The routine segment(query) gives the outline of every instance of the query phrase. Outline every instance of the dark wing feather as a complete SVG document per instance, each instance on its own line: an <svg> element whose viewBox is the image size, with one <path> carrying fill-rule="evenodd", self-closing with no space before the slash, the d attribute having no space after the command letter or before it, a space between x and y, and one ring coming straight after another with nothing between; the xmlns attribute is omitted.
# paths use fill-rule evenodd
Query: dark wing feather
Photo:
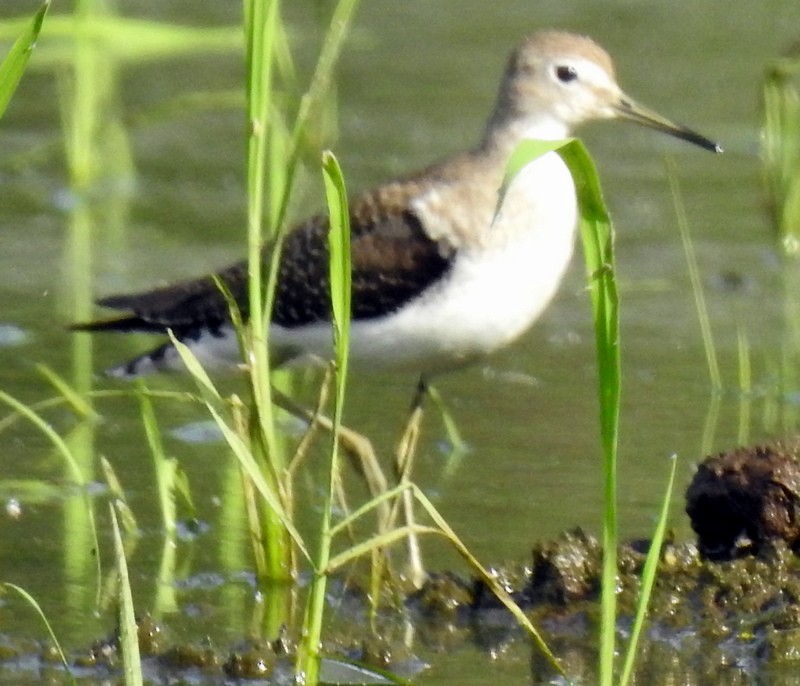
<svg viewBox="0 0 800 686"><path fill-rule="evenodd" d="M352 295L353 319L369 319L396 310L418 295L443 275L452 263L453 253L427 236L419 220L408 208L408 199L417 189L413 183L385 187L381 192L361 197L351 209ZM100 306L131 312L129 316L75 325L74 329L96 331L164 331L171 327L179 337L205 327L215 330L230 320L229 308L213 277L209 276L141 293L110 296L97 301ZM327 231L328 218L320 214L294 229L285 238L279 272L273 316L273 323L290 328L330 319ZM247 265L242 261L216 273L239 305L243 318L247 318ZM268 258L270 249L264 249L264 260Z"/></svg>
<svg viewBox="0 0 800 686"><path fill-rule="evenodd" d="M87 331L118 331L165 332L169 327L180 337L194 332L200 328L208 328L214 331L230 320L228 304L218 287L212 275L201 279L190 280L144 292L110 296L98 300L96 304L110 308L132 312L129 316L73 325L72 329ZM246 307L247 268L245 263L237 263L217 274L240 307Z"/></svg>
<svg viewBox="0 0 800 686"><path fill-rule="evenodd" d="M452 264L453 252L428 237L419 220L409 209L405 202L389 203L386 197L372 196L361 197L351 210L352 316L354 320L370 319L397 310L442 277ZM273 316L273 322L285 327L299 326L322 320L329 321L331 314L327 235L328 217L319 216L288 235L284 244Z"/></svg>

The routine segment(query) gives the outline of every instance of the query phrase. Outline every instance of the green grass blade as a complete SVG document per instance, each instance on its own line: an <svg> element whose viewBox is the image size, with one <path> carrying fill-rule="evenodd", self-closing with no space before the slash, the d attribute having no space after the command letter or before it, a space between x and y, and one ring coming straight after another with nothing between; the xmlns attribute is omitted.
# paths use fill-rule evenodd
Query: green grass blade
<svg viewBox="0 0 800 686"><path fill-rule="evenodd" d="M349 353L349 336L351 304L350 224L346 189L341 169L335 156L329 151L324 151L322 158L322 168L330 219L330 227L328 238L330 261L330 281L337 368L337 406L343 401L344 381L346 377Z"/></svg>
<svg viewBox="0 0 800 686"><path fill-rule="evenodd" d="M700 272L693 244L678 182L674 162L668 159L667 164L668 179L675 209L680 236L688 268L693 295L704 347L709 376L713 391L718 392L722 390L721 374L717 358L707 305L705 299Z"/></svg>
<svg viewBox="0 0 800 686"><path fill-rule="evenodd" d="M495 211L495 217L504 203L505 196L512 181L526 165L538 158L550 152L558 151L570 142L570 140L563 140L549 141L528 139L521 142L512 153L506 165L498 196L498 202Z"/></svg>
<svg viewBox="0 0 800 686"><path fill-rule="evenodd" d="M516 620L532 639L538 648L550 663L562 676L567 676L562 665L551 651L538 631L507 591L491 572L482 566L448 524L432 503L417 486L409 484L416 499L423 507L441 532L492 591L501 603L509 610Z"/></svg>
<svg viewBox="0 0 800 686"><path fill-rule="evenodd" d="M657 574L660 555L666 533L669 510L672 498L677 462L677 458L673 455L671 459L671 467L667 486L657 524L650 546L642 573L642 583L635 617L620 679L619 686L627 686L634 668L638 644L647 614L647 610Z"/></svg>
<svg viewBox="0 0 800 686"><path fill-rule="evenodd" d="M118 594L119 614L120 647L122 655L124 681L127 686L143 686L143 679L138 638L138 632L127 564L124 547L118 523L114 504L110 502L109 507L111 516L115 555L117 567L119 587Z"/></svg>
<svg viewBox="0 0 800 686"><path fill-rule="evenodd" d="M65 489L61 486L47 481L32 479L14 479L2 478L0 482L0 500L6 501L13 500L25 503L26 507L45 504L50 505L60 502L63 498Z"/></svg>
<svg viewBox="0 0 800 686"><path fill-rule="evenodd" d="M453 416L437 388L429 384L428 389L428 394L432 403L436 406L442 421L450 447L448 458L445 471L445 476L450 477L455 473L459 464L461 464L461 458L465 455L469 448L467 443L462 437L457 424Z"/></svg>
<svg viewBox="0 0 800 686"><path fill-rule="evenodd" d="M752 372L749 339L740 325L737 329L739 385L738 391L739 399L739 429L737 439L739 446L748 444L752 406Z"/></svg>
<svg viewBox="0 0 800 686"><path fill-rule="evenodd" d="M285 473L284 454L279 448L274 423L270 379L269 328L281 251L282 231L303 140L310 114L328 89L333 68L346 36L356 0L339 0L334 7L331 20L309 90L302 99L291 136L278 124L273 94L273 71L277 63L284 66L288 65L285 35L280 19L280 0L245 0L244 9L247 52L248 153L247 161L248 217L248 277L249 319L245 344L256 423L251 440L259 462L267 464L269 484L277 495L286 492L279 482ZM290 568L290 552L287 540L269 511L264 516L265 539L269 544L270 576L278 578ZM262 252L264 240L262 226L265 204L265 177L268 143L273 152L285 150L283 161L270 157L270 257L265 276Z"/></svg>
<svg viewBox="0 0 800 686"><path fill-rule="evenodd" d="M387 490L366 502L353 511L349 513L338 522L331 528L331 534L335 536L351 527L357 520L387 501L391 501L401 494L407 486L406 484L401 484Z"/></svg>
<svg viewBox="0 0 800 686"><path fill-rule="evenodd" d="M3 391L0 391L0 401L6 404L23 417L28 420L47 437L67 464L74 480L78 484L84 485L85 480L83 471L66 443L43 417L26 405Z"/></svg>
<svg viewBox="0 0 800 686"><path fill-rule="evenodd" d="M284 509L277 496L267 484L261 472L260 468L248 446L241 438L224 420L215 408L209 406L209 411L221 430L228 445L232 450L239 461L248 477L253 483L270 508L274 511L302 554L309 560L311 559L300 534L295 527L291 519Z"/></svg>
<svg viewBox="0 0 800 686"><path fill-rule="evenodd" d="M244 0L246 50L247 138L247 245L249 319L241 337L244 341L243 352L247 361L252 418L248 453L255 463L263 466L262 479L275 503L282 498L286 490L280 482L285 470L285 451L281 450L275 426L270 378L269 337L269 323L274 279L270 273L264 278L262 248L264 243L265 181L268 142L274 137L274 127L269 115L275 111L273 88L276 42L280 40L280 0ZM289 582L292 568L292 551L286 528L282 523L290 504L281 502L280 507L281 516L273 506L260 513L262 550L256 552L259 577ZM269 183L281 183L276 178ZM270 226L273 235L277 227Z"/></svg>
<svg viewBox="0 0 800 686"><path fill-rule="evenodd" d="M47 17L46 29L36 47L37 55L34 68L38 70L63 67L73 54L73 45L77 42L94 45L108 61L133 65L185 55L241 52L241 26L199 27L134 18L129 16L121 17L106 14L96 1L91 15L69 14L54 14ZM15 19L2 19L0 23L0 42L10 41L27 28L28 22Z"/></svg>
<svg viewBox="0 0 800 686"><path fill-rule="evenodd" d="M335 526L332 531L337 533L387 500L393 500L409 488L413 495L426 511L436 527L425 526L418 524L400 527L381 533L329 559L329 571L333 571L361 556L365 555L377 549L384 549L393 543L404 539L410 534L437 534L447 539L470 566L484 581L504 606L510 611L522 628L526 631L554 668L562 675L566 675L563 668L523 610L517 605L504 587L472 554L431 502L413 482L405 482L364 504Z"/></svg>
<svg viewBox="0 0 800 686"><path fill-rule="evenodd" d="M173 535L176 529L177 513L175 495L175 482L177 471L177 462L167 457L164 451L162 439L151 400L145 393L144 385L140 384L137 391L142 419L150 452L153 459L155 470L162 516L162 523L168 535Z"/></svg>
<svg viewBox="0 0 800 686"><path fill-rule="evenodd" d="M246 442L225 420L222 416L224 401L206 373L189 348L170 334L171 340L187 369L194 379L212 417L222 432L225 440L246 473L293 540L302 554L310 561L311 557L308 552L302 537L285 511L277 495L270 489L260 468Z"/></svg>
<svg viewBox="0 0 800 686"><path fill-rule="evenodd" d="M139 400L140 410L150 452L154 465L164 532L161 560L155 597L152 610L156 617L176 611L178 607L175 585L175 574L177 523L177 513L176 494L180 488L185 488L188 496L188 485L176 459L168 457L165 453L160 431L151 399L147 396L144 384L140 382L137 386L137 396Z"/></svg>
<svg viewBox="0 0 800 686"><path fill-rule="evenodd" d="M325 593L332 542L332 529L331 525L333 504L339 470L339 434L342 422L348 366L351 311L351 273L350 226L347 194L342 171L333 153L325 151L322 157L322 169L329 215L328 249L335 358L335 398L329 464L328 483L323 510L316 569L309 596L302 640L298 653L296 671L306 683L315 684L319 681L320 656L319 651L325 602Z"/></svg>
<svg viewBox="0 0 800 686"><path fill-rule="evenodd" d="M281 189L279 197L272 198L272 204L276 209L273 213L274 228L278 233L278 237L274 244L270 260L264 307L267 313L272 311L278 269L281 253L283 232L280 230L285 222L301 152L301 147L309 122L319 103L329 90L334 68L342 49L356 8L359 0L339 0L335 5L311 82L307 91L301 100L288 147L288 154L282 182L274 186Z"/></svg>
<svg viewBox="0 0 800 686"><path fill-rule="evenodd" d="M180 341L169 331L168 333L171 341L180 355L183 363L197 386L203 401L207 404L215 405L222 402L222 398L218 391L205 370L187 346Z"/></svg>
<svg viewBox="0 0 800 686"><path fill-rule="evenodd" d="M604 203L596 169L585 147L577 140L558 150L571 172L578 192L579 222L593 309L598 370L600 418L604 481L603 548L599 682L604 686L613 684L615 641L618 527L617 506L617 458L621 381L621 371L619 331L619 298L615 279L613 246L614 232Z"/></svg>
<svg viewBox="0 0 800 686"><path fill-rule="evenodd" d="M596 169L586 149L579 140L543 142L526 141L518 150L523 156L519 159L511 158L517 165L524 164L524 146L530 151L557 150L571 172L577 191L579 210L579 224L589 282L589 287L594 316L597 361L601 438L604 469L603 562L601 602L600 681L603 686L612 684L615 646L616 592L618 528L617 517L617 457L619 410L621 385L618 306L619 300L614 271L613 230L604 202Z"/></svg>
<svg viewBox="0 0 800 686"><path fill-rule="evenodd" d="M763 86L763 104L764 118L761 141L762 145L763 173L769 195L777 235L785 254L795 256L800 252L800 83L797 78L800 73L800 58L794 56L775 60L766 70Z"/></svg>
<svg viewBox="0 0 800 686"><path fill-rule="evenodd" d="M279 0L244 0L247 78L246 83L248 135L247 139L248 263L250 318L255 343L260 341L263 324L262 258L261 249L264 241L263 226L265 191L266 146L269 127L268 114L272 105L273 48L279 17ZM255 398L257 402L263 403L264 418L271 418L268 375L269 367L266 351L254 346L253 354L257 355L254 372L255 390L265 396ZM270 425L267 429L267 436L274 436Z"/></svg>
<svg viewBox="0 0 800 686"><path fill-rule="evenodd" d="M100 457L101 468L108 486L111 498L116 499L116 509L121 521L123 528L128 536L139 536L139 530L136 518L127 501L124 490L110 462L104 457Z"/></svg>
<svg viewBox="0 0 800 686"><path fill-rule="evenodd" d="M418 524L411 524L397 527L356 543L341 553L331 557L326 572L333 573L360 558L377 550L385 550L395 543L400 542L412 535L431 534L443 535L441 530L434 527Z"/></svg>
<svg viewBox="0 0 800 686"><path fill-rule="evenodd" d="M321 99L328 92L334 68L342 49L355 11L358 5L358 0L339 0L334 9L315 70L308 90L301 100L291 137L290 151L286 169L286 182L283 187L283 197L274 199L279 209L275 216L278 228L282 225L285 219L293 183L300 155L301 145L307 126ZM270 272L275 273L274 263Z"/></svg>
<svg viewBox="0 0 800 686"><path fill-rule="evenodd" d="M50 0L46 0L42 5L24 31L17 39L8 54L0 65L0 117L2 117L21 79L39 35L41 28L50 5Z"/></svg>
<svg viewBox="0 0 800 686"><path fill-rule="evenodd" d="M29 605L35 610L43 622L60 658L61 662L67 673L72 684L78 684L53 629L43 611L37 601L23 588L9 582L5 582L0 585L14 591L24 598Z"/></svg>
<svg viewBox="0 0 800 686"><path fill-rule="evenodd" d="M617 511L617 457L621 383L619 325L619 299L614 269L613 230L603 198L596 168L584 145L577 139L558 141L524 141L516 148L509 161L501 189L498 211L511 181L524 166L538 157L550 152L558 152L569 169L576 187L579 213L579 226L585 259L594 318L598 379L599 407L604 480L603 555L599 681L602 686L610 686L613 681L615 639L617 559L618 532Z"/></svg>
<svg viewBox="0 0 800 686"><path fill-rule="evenodd" d="M84 395L77 391L64 379L53 370L41 363L36 363L35 370L49 382L72 409L75 412L82 418L98 419L98 416L91 404Z"/></svg>

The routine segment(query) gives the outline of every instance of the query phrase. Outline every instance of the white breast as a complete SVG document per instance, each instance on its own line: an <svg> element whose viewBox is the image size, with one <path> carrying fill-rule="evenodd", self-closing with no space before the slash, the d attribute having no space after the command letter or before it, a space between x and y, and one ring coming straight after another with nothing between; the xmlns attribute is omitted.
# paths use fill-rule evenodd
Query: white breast
<svg viewBox="0 0 800 686"><path fill-rule="evenodd" d="M457 367L485 356L515 340L532 324L550 302L558 287L572 255L576 220L576 200L572 177L556 153L549 153L525 168L511 183L500 211L493 222L487 221L480 235L458 249L452 268L442 280L399 311L383 318L352 323L351 358L355 366L432 372ZM271 335L274 345L302 350L306 354L329 358L331 353L331 332L329 324L316 324L295 329L272 327ZM414 209L422 221L444 225L442 215L425 217L428 206L442 207L447 189L435 198L422 198ZM464 210L454 207L455 215Z"/></svg>

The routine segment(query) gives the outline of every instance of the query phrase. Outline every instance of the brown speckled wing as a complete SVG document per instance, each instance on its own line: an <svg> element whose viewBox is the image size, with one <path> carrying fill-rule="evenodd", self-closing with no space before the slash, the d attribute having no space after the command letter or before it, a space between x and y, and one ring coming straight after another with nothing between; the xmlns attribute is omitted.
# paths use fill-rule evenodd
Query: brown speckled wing
<svg viewBox="0 0 800 686"><path fill-rule="evenodd" d="M397 310L443 276L452 263L453 254L427 236L416 216L408 208L408 193L417 189L402 185L390 191L361 197L351 208L353 304L353 319L369 319ZM213 333L230 320L228 305L211 276L136 294L110 296L97 301L102 306L132 313L119 318L75 325L76 330L99 330L161 332L171 327L178 336L191 336L200 328L209 328ZM309 220L289 233L284 243L272 322L288 328L330 319L327 231L327 217L320 215ZM242 261L217 273L238 303L243 316L247 318L247 267Z"/></svg>

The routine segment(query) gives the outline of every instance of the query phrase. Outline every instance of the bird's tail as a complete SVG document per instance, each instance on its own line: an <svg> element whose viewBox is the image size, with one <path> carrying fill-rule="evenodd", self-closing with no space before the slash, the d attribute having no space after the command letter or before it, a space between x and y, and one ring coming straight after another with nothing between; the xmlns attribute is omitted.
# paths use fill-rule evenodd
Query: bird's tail
<svg viewBox="0 0 800 686"><path fill-rule="evenodd" d="M134 332L149 333L166 333L167 327L162 324L147 321L136 315L126 315L119 317L114 317L84 322L73 323L69 326L69 330L81 332L111 332L130 333Z"/></svg>

